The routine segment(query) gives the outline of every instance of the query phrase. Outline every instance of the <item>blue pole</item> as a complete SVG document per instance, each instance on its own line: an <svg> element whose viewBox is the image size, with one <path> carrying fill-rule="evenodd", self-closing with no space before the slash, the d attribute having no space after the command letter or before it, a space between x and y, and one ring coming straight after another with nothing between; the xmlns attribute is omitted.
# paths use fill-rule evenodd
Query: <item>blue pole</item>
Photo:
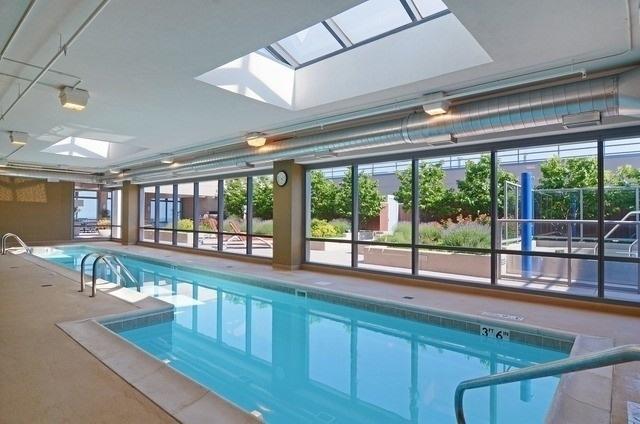
<svg viewBox="0 0 640 424"><path fill-rule="evenodd" d="M533 175L528 172L523 172L521 175L521 196L520 219L526 220L534 218L533 208ZM521 251L532 251L533 245L533 223L529 222L523 222L521 225ZM532 278L533 262L533 256L522 256L521 259L522 277L529 278Z"/></svg>

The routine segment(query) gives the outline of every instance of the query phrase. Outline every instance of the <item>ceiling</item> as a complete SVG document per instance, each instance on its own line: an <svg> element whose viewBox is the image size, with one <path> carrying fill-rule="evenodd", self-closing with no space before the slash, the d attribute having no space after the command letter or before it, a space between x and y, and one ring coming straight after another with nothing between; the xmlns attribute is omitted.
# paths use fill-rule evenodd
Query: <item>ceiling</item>
<svg viewBox="0 0 640 424"><path fill-rule="evenodd" d="M556 72L577 68L592 71L636 63L640 58L638 0L542 0L527 2L444 0L451 11L491 59L476 66L433 73L438 61L430 67L416 59L410 82L378 90L368 89L300 110L289 110L242 96L199 81L194 78L360 3L360 0L186 0L178 2L169 0L112 0L77 40L45 76L0 123L0 156L18 162L99 171L197 145L225 146L251 131L264 131L419 96L430 92L455 90L512 77L529 76L539 71ZM44 67L60 47L98 5L98 0L39 0L6 52L7 58ZM396 64L381 57L375 67L362 61L350 64L348 55L358 48L307 67L319 66L314 72L324 74L324 78L315 78L323 93L348 87L354 79L375 80L393 74ZM49 147L70 136L124 144L127 154L103 157L54 154ZM0 75L0 108L4 111L40 69L2 59L0 72L20 76L23 80ZM56 87L77 84L79 88L88 90L91 96L84 112L74 112L61 108ZM0 48L20 17L28 1L0 0ZM424 55L424 39L403 40L404 67L413 65L411 57ZM18 151L10 144L8 130L29 132L31 141ZM443 36L439 45L454 52L456 44ZM339 71L349 65L349 73Z"/></svg>

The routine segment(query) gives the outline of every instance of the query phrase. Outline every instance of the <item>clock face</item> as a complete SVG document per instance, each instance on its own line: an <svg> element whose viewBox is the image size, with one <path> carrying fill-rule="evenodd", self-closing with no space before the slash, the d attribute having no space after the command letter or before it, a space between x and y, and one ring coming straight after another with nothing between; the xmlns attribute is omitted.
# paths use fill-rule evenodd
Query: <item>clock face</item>
<svg viewBox="0 0 640 424"><path fill-rule="evenodd" d="M276 176L276 180L277 184L281 187L285 185L287 183L287 179L288 177L286 172L284 171L279 171Z"/></svg>

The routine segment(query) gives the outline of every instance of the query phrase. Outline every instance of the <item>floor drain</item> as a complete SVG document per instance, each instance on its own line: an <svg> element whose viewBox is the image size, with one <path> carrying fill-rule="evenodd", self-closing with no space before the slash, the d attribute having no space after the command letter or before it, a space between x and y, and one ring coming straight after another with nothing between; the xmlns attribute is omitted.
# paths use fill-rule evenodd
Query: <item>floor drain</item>
<svg viewBox="0 0 640 424"><path fill-rule="evenodd" d="M408 299L410 300L415 298L412 296L403 296L403 299Z"/></svg>
<svg viewBox="0 0 640 424"><path fill-rule="evenodd" d="M51 284L42 284L41 287L50 287L53 285Z"/></svg>
<svg viewBox="0 0 640 424"><path fill-rule="evenodd" d="M12 269L16 269L20 267L18 266L11 266L8 268Z"/></svg>
<svg viewBox="0 0 640 424"><path fill-rule="evenodd" d="M227 269L232 268L234 267L230 265L227 265L226 268L229 268Z"/></svg>

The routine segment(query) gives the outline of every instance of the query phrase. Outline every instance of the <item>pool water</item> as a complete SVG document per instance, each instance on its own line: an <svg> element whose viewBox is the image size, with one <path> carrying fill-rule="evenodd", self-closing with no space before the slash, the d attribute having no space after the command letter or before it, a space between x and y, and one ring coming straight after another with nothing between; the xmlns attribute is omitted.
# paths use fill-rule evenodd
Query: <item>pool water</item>
<svg viewBox="0 0 640 424"><path fill-rule="evenodd" d="M269 423L455 423L453 400L455 387L463 380L563 358L568 354L513 342L493 340L474 334L298 296L243 283L237 278L173 266L136 257L120 255L121 260L143 284L142 291L176 305L174 321L120 332L124 338L247 411L258 410ZM551 377L470 391L465 396L465 414L469 423L543 423L558 382L557 378ZM42 256L46 259L72 269L78 269L82 256L94 249L74 246L55 249ZM101 278L112 279L108 269L100 265Z"/></svg>

